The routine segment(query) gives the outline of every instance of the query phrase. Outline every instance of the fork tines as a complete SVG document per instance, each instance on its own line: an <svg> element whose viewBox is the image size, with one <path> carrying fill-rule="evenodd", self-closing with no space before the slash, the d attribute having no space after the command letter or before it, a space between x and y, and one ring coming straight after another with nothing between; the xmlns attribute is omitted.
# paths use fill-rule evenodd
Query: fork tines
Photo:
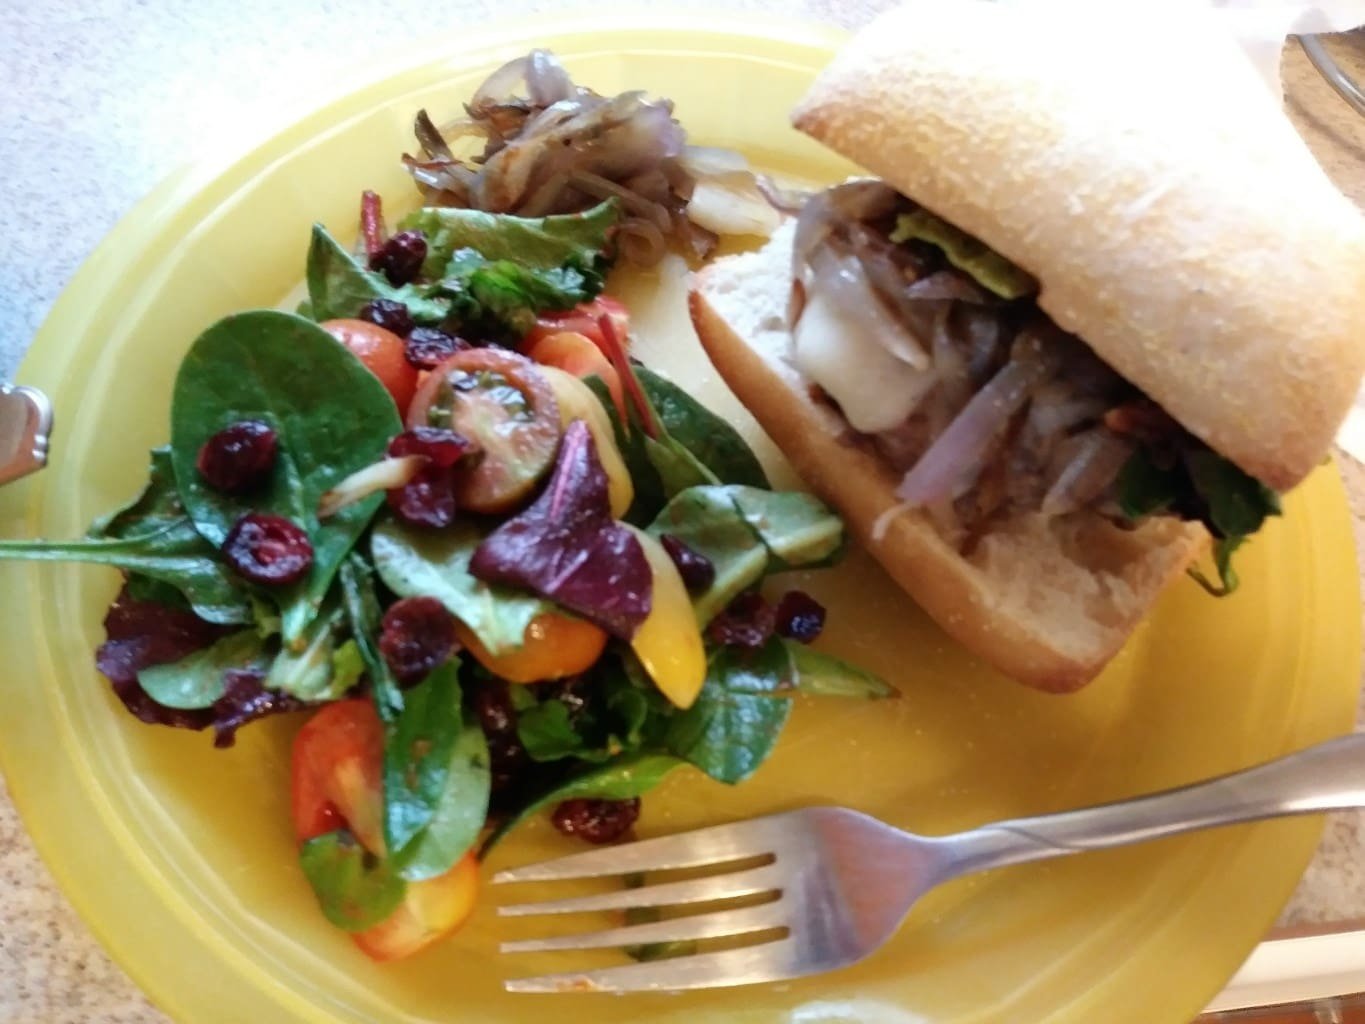
<svg viewBox="0 0 1365 1024"><path fill-rule="evenodd" d="M760 938L764 932L774 932L775 942L608 968L508 980L506 990L517 992L610 991L668 990L746 984L782 975L777 968L787 961L789 907L781 898L780 887L790 872L791 844L793 836L784 814L770 817L586 852L495 874L494 883L561 881L694 868L730 866L730 871L677 881L666 881L595 894L500 906L497 913L507 917L594 911L685 907L776 892L776 898L761 904L554 937L504 942L501 951L517 953L621 947L696 940ZM755 858L768 860L755 866Z"/></svg>

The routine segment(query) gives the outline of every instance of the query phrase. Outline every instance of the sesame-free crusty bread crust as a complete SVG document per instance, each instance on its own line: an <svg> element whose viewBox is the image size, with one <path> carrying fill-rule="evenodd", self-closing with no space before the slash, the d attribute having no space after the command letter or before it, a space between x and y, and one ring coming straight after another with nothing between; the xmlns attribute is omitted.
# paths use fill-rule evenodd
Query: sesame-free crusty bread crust
<svg viewBox="0 0 1365 1024"><path fill-rule="evenodd" d="M1365 218L1330 182L1233 42L1204 11L1187 10L1177 26L1146 4L1136 19L1105 3L1070 7L1063 16L1047 5L1016 7L1003 2L921 0L891 11L861 31L822 74L792 116L795 125L1033 273L1043 283L1038 305L1209 445L1278 491L1291 488L1322 460L1356 392L1365 363Z"/></svg>
<svg viewBox="0 0 1365 1024"><path fill-rule="evenodd" d="M1080 513L1048 521L1034 514L999 526L966 559L943 540L925 516L912 510L898 513L879 536L876 521L897 504L894 492L900 478L869 448L856 442L839 412L812 399L807 383L790 363L791 343L784 312L790 287L791 231L788 224L760 251L721 259L694 276L688 300L692 319L706 352L729 387L781 449L810 489L841 512L852 535L953 638L1010 677L1042 690L1067 693L1084 685L1116 654L1165 585L1180 573L1208 540L1204 529L1168 519L1152 520L1135 530L1123 530L1092 514Z"/></svg>

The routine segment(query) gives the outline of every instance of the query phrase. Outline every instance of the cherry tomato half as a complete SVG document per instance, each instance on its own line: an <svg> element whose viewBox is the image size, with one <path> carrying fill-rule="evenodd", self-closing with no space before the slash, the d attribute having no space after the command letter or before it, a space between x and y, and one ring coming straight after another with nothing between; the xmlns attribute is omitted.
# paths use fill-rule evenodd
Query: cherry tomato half
<svg viewBox="0 0 1365 1024"><path fill-rule="evenodd" d="M400 411L408 409L418 384L418 370L405 359L403 339L392 332L366 321L351 319L323 321L320 326L345 346L378 378L393 398Z"/></svg>
<svg viewBox="0 0 1365 1024"><path fill-rule="evenodd" d="M561 369L581 379L596 376L602 379L622 422L628 422L620 376L597 343L578 331L562 331L542 336L523 350L535 362Z"/></svg>
<svg viewBox="0 0 1365 1024"><path fill-rule="evenodd" d="M586 621L555 612L546 612L535 617L526 628L521 646L502 655L493 655L465 625L457 622L456 631L461 643L482 665L495 675L510 682L527 683L563 678L585 671L599 659L609 638L598 626Z"/></svg>
<svg viewBox="0 0 1365 1024"><path fill-rule="evenodd" d="M528 334L521 347L522 351L529 351L530 347L543 338L559 332L575 332L585 336L606 353L598 320L604 314L612 317L621 338L627 338L629 331L629 317L626 307L617 300L603 295L588 303L580 305L570 310L542 314L537 320L537 326Z"/></svg>
<svg viewBox="0 0 1365 1024"><path fill-rule="evenodd" d="M298 842L345 827L373 854L383 857L382 786L383 727L371 701L353 698L326 705L305 724L295 738L292 754L292 814ZM407 883L403 902L383 922L350 935L360 949L375 960L386 961L410 956L456 930L472 912L478 892L478 862L472 850L444 874L428 880Z"/></svg>
<svg viewBox="0 0 1365 1024"><path fill-rule="evenodd" d="M509 351L488 348L459 351L426 375L408 411L407 427L431 426L452 429L476 443L478 451L455 468L454 487L458 506L480 514L507 513L522 503L553 464L562 432L558 404L550 384L530 359Z"/></svg>

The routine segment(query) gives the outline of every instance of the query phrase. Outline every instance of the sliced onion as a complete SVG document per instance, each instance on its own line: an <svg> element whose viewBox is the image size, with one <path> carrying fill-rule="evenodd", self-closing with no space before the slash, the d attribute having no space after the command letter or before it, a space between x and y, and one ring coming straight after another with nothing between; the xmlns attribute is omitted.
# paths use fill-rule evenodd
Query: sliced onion
<svg viewBox="0 0 1365 1024"><path fill-rule="evenodd" d="M779 186L770 176L758 173L755 177L756 185L767 200L775 209L782 213L793 215L799 214L814 193L813 191Z"/></svg>
<svg viewBox="0 0 1365 1024"><path fill-rule="evenodd" d="M671 229L671 219L668 210L658 203L648 200L627 188L600 175L579 170L569 173L569 182L575 187L599 199L617 198L628 213L648 222L657 228L661 234Z"/></svg>
<svg viewBox="0 0 1365 1024"><path fill-rule="evenodd" d="M531 61L531 55L527 54L509 61L494 71L480 86L469 103L470 108L476 111L482 108L502 102L511 97L518 83L524 80Z"/></svg>
<svg viewBox="0 0 1365 1024"><path fill-rule="evenodd" d="M1066 465L1048 490L1042 501L1041 510L1045 516L1064 514L1087 506L1106 491L1113 483L1136 448L1133 444L1104 429L1097 429L1086 434L1080 439L1076 453Z"/></svg>
<svg viewBox="0 0 1365 1024"><path fill-rule="evenodd" d="M401 487L409 483L430 460L425 455L410 455L383 459L349 475L332 488L321 495L317 511L318 520L325 519L336 514L343 509L377 492Z"/></svg>
<svg viewBox="0 0 1365 1024"><path fill-rule="evenodd" d="M939 271L921 278L905 287L905 296L911 300L930 301L948 300L981 305L989 304L991 296L983 289L964 275L956 271Z"/></svg>
<svg viewBox="0 0 1365 1024"><path fill-rule="evenodd" d="M431 120L425 109L419 109L414 122L414 133L424 151L429 158L453 161L455 158L442 134Z"/></svg>
<svg viewBox="0 0 1365 1024"><path fill-rule="evenodd" d="M576 89L566 70L550 52L542 49L535 49L529 54L525 75L530 101L539 106L547 106L575 95Z"/></svg>
<svg viewBox="0 0 1365 1024"><path fill-rule="evenodd" d="M974 396L903 479L896 492L898 497L915 505L927 505L953 495L964 478L974 481L992 444L1027 401L1032 390L1055 372L1055 357L1040 345L1016 342L1018 354Z"/></svg>
<svg viewBox="0 0 1365 1024"><path fill-rule="evenodd" d="M722 148L686 145L678 157L678 164L695 178L734 173L749 173L747 160L735 150Z"/></svg>
<svg viewBox="0 0 1365 1024"><path fill-rule="evenodd" d="M749 175L737 176L711 177L698 180L687 208L687 217L694 223L717 234L771 236L781 222L781 215L766 201Z"/></svg>
<svg viewBox="0 0 1365 1024"><path fill-rule="evenodd" d="M648 267L656 265L663 257L667 250L667 240L658 226L648 220L636 217L623 220L618 228L617 243L623 256L635 266Z"/></svg>
<svg viewBox="0 0 1365 1024"><path fill-rule="evenodd" d="M875 292L860 261L853 254L838 254L829 246L822 246L811 255L811 264L814 274L808 286L826 295L841 317L857 322L867 323L880 343L896 357L917 370L924 371L930 369L930 358L924 347L886 308Z"/></svg>

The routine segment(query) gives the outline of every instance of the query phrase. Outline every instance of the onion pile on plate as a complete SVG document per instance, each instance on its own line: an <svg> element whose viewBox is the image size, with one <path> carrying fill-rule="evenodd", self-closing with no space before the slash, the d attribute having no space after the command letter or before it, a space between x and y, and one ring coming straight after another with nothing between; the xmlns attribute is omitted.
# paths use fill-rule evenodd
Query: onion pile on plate
<svg viewBox="0 0 1365 1024"><path fill-rule="evenodd" d="M669 99L649 100L641 90L605 97L575 83L551 52L535 50L496 69L465 106L466 116L438 126L423 109L416 117L415 132L423 156L402 158L430 205L455 206L531 217L582 211L612 196L619 200L625 212L618 239L624 256L635 265L652 266L676 243L688 256L701 260L712 252L720 235L770 235L782 217L765 196L743 156L733 151L689 145Z"/></svg>

